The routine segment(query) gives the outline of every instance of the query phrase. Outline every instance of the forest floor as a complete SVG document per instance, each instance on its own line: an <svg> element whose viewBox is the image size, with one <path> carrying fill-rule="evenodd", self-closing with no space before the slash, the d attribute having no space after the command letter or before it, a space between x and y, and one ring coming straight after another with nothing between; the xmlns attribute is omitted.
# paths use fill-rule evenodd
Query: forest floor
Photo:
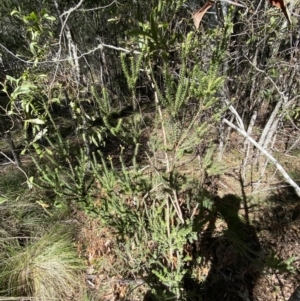
<svg viewBox="0 0 300 301"><path fill-rule="evenodd" d="M243 196L242 204L238 213L243 229L252 233L252 246L256 245L261 251L260 268L253 268L248 258L241 259L248 264L242 263L232 245L223 242L224 233L228 230L228 226L223 219L217 218L211 235L214 247L214 254L222 254L214 259L212 255L209 260L204 261L197 267L197 278L204 283L206 278L211 276L212 271L223 275L215 277L206 295L202 297L204 301L224 300L261 301L287 301L300 283L300 205L299 198L287 186L274 171L263 178L260 183L245 185L242 189L237 170L241 164L231 158L223 161L228 166L227 171L218 181L218 192L221 197L228 194ZM88 219L80 213L83 225L78 242L78 248L80 256L85 256L87 265L87 283L101 300L152 300L143 297L148 288L141 279L134 279L134 271L130 280L122 278L122 260L117 258L121 254L115 249L116 243L116 237L111 229L101 226L98 220ZM291 161L289 157L281 158L288 168L289 162L293 162L294 172L300 165L300 160L296 155ZM118 272L116 268L118 259L120 261ZM190 300L203 300L196 298ZM130 276L130 271L126 273Z"/></svg>
<svg viewBox="0 0 300 301"><path fill-rule="evenodd" d="M257 181L259 177L252 166L251 176L252 180L247 183L240 183L239 172L241 161L236 153L223 159L222 163L226 167L226 171L216 182L219 197L230 194L242 196L242 203L238 212L241 227L252 234L248 237L255 250L260 249L260 268L253 267L251 261L247 257L240 259L236 251L236 246L223 241L229 227L225 221L219 217L215 220L209 250L215 254L211 255L196 268L197 281L207 284L207 278L214 279L208 286L208 293L203 295L202 299L196 298L191 300L215 301L219 300L264 301L287 301L300 283L300 204L299 199L291 189L284 182L276 170L270 168L261 180ZM149 287L144 283L143 279L135 278L135 271L125 271L124 260L121 251L117 249L117 236L111 228L101 225L99 218L91 218L81 211L75 210L69 217L79 226L80 231L76 242L79 254L86 262L86 275L82 278L95 296L93 300L110 301L124 300L137 301L152 301L144 297ZM295 175L300 174L300 157L295 153L294 155L282 155L280 159L286 170ZM204 236L207 225L199 236ZM125 273L129 277L124 279Z"/></svg>
<svg viewBox="0 0 300 301"><path fill-rule="evenodd" d="M243 192L237 175L223 176L220 182L221 186L219 192L224 193L231 193L239 195L244 195L243 200L243 204L239 212L240 216L254 227L257 237L267 262L253 285L252 300L257 301L269 301L274 300L283 301L288 300L300 283L300 206L299 197L280 179L281 177L273 171L273 173L266 177L256 187L251 185L245 186ZM299 168L300 159L295 157L290 162L295 166ZM291 158L284 158L288 161Z"/></svg>

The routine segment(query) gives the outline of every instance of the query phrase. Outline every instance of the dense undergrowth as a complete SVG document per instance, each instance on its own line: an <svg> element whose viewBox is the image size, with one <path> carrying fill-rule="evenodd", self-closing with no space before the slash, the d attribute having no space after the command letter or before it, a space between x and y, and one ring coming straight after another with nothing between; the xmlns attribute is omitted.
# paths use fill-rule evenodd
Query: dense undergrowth
<svg viewBox="0 0 300 301"><path fill-rule="evenodd" d="M4 96L0 102L2 139L6 143L0 154L16 167L1 167L3 175L0 179L0 298L44 300L255 300L255 286L262 275L275 271L288 274L296 272L292 257L278 256L271 246L261 244L259 229L261 225L249 213L249 206L260 206L264 200L249 199L247 189L266 177L268 164L246 141L234 141L230 129L225 130L223 120L236 120L241 130L245 128L238 111L245 115L246 105L237 110L232 106L236 100L234 95L245 78L242 72L231 77L232 70L241 68L245 62L230 66L231 59L236 62L232 45L238 42L238 26L233 21L239 14L228 8L220 26L216 24L199 32L170 29L173 20L185 1L158 2L147 15L148 21L138 20L138 28L127 32L134 50L118 55L118 65L111 79L118 88L113 89L110 84L94 80L93 70L83 81L79 61L69 40L69 60L63 60L56 65L40 65L56 46L52 26L56 19L43 10L39 13L26 14L20 9L12 12L26 30L27 55L33 64L23 70L20 75L7 75L3 83ZM240 161L233 170L240 189L235 196L226 185L220 189L223 178L227 176L229 166L223 162L231 156ZM269 87L266 83L265 97L271 97L278 90L278 103L283 102L276 125L287 116L296 122L298 115L288 115L289 103L276 85ZM247 115L247 133L251 134L254 120ZM266 133L261 145L267 148L272 132ZM257 108L251 104L251 111L255 116ZM274 84L273 73L266 76ZM267 28L270 35L274 34L274 28ZM66 40L72 37L66 32ZM257 104L262 100L259 93Z"/></svg>

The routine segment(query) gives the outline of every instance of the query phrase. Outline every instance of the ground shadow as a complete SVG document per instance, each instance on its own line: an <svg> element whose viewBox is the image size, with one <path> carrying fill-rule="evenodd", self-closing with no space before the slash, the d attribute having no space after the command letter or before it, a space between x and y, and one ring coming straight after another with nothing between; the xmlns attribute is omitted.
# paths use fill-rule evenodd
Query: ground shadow
<svg viewBox="0 0 300 301"><path fill-rule="evenodd" d="M261 242L265 251L266 261L266 266L269 266L269 273L277 277L270 277L264 281L264 286L272 287L276 288L278 297L287 300L292 295L297 295L300 290L296 290L300 282L300 259L299 261L300 246L299 242L300 236L300 207L299 198L291 187L280 187L278 184L273 191L273 194L269 195L265 201L256 218L257 227L263 234Z"/></svg>
<svg viewBox="0 0 300 301"><path fill-rule="evenodd" d="M296 290L300 280L300 262L299 258L300 248L299 242L300 232L300 211L299 198L294 196L294 192L288 189L282 190L267 198L249 207L249 218L240 215L240 205L245 211L245 202L250 201L245 198L241 199L234 195L226 195L222 198L218 197L213 197L208 193L208 198L213 199L213 205L206 210L204 215L199 215L199 221L195 218L195 231L199 231L199 240L186 246L187 252L193 259L187 266L187 271L183 283L183 300L194 301L250 301L283 299L287 301L290 296L298 296L300 289ZM166 299L159 295L155 299L149 291L144 301L165 300L178 300L170 293ZM159 291L161 283L157 281L158 288L154 290ZM248 219L256 226L249 225ZM291 266L289 259L294 258ZM203 231L204 222L206 226ZM260 241L257 236L258 231Z"/></svg>
<svg viewBox="0 0 300 301"><path fill-rule="evenodd" d="M253 290L263 268L262 249L256 234L255 228L242 220L239 214L241 199L234 195L229 194L222 198L216 197L215 202L216 213L209 223L201 238L200 245L200 252L202 257L206 262L210 262L210 269L207 277L205 281L201 286L201 300L205 301L224 300L232 301L237 300L254 300ZM221 217L225 222L225 229L220 229L221 225L216 225L217 217Z"/></svg>

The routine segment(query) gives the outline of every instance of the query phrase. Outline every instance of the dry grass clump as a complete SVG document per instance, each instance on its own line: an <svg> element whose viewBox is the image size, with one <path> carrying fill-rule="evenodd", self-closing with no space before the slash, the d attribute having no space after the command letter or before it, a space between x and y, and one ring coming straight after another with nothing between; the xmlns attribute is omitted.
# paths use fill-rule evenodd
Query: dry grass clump
<svg viewBox="0 0 300 301"><path fill-rule="evenodd" d="M14 243L4 243L2 255L0 255L0 287L3 295L14 297L26 296L38 301L55 300L71 300L81 290L80 283L83 282L80 275L82 264L78 257L72 238L71 231L65 227L59 226L54 226L51 230L38 237L32 237L24 247ZM0 244L6 241L4 238L0 240ZM17 239L11 238L12 242Z"/></svg>

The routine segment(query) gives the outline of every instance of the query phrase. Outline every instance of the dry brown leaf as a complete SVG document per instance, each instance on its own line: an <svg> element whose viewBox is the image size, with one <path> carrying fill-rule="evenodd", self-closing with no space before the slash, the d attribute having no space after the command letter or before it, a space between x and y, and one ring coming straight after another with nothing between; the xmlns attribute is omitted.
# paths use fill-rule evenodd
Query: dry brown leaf
<svg viewBox="0 0 300 301"><path fill-rule="evenodd" d="M289 23L290 24L291 24L291 20L289 12L284 2L284 0L269 0L271 4L272 5L280 9L281 9Z"/></svg>
<svg viewBox="0 0 300 301"><path fill-rule="evenodd" d="M204 6L195 12L194 12L192 16L194 21L194 26L195 24L196 29L198 29L201 21L204 15L207 11L209 9L213 6L215 2L213 1L208 1Z"/></svg>

